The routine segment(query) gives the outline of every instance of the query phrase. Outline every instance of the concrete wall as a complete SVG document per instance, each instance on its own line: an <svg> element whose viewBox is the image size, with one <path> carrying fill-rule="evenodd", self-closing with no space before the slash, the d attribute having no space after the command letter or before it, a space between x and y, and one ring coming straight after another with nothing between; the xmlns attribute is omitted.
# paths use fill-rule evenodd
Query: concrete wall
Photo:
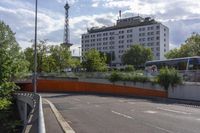
<svg viewBox="0 0 200 133"><path fill-rule="evenodd" d="M174 89L170 88L168 91L168 97L171 98L182 99L187 100L191 100L200 101L200 83L183 83L185 84L175 87Z"/></svg>
<svg viewBox="0 0 200 133"><path fill-rule="evenodd" d="M123 82L121 86L120 84L102 83L93 82L73 81L64 80L48 79L39 79L37 83L38 83L38 92L76 92L81 93L79 92L88 93L94 93L105 94L124 95L134 95L143 96L162 97L167 97L167 92L163 90L158 90L146 87L139 87L132 85L130 86L126 85L122 85L124 84ZM31 88L33 88L31 83L22 84L17 84L25 91L30 91L34 90ZM105 81L100 81L103 82Z"/></svg>

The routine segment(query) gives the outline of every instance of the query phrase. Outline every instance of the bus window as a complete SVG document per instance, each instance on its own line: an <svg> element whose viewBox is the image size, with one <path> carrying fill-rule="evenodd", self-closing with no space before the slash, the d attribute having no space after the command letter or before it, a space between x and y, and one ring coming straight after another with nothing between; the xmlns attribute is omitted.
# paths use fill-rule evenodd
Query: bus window
<svg viewBox="0 0 200 133"><path fill-rule="evenodd" d="M186 70L187 66L187 60L180 60L177 64L177 69L180 70Z"/></svg>
<svg viewBox="0 0 200 133"><path fill-rule="evenodd" d="M192 59L191 59L189 66L189 69L192 70L200 70L200 59L196 58Z"/></svg>

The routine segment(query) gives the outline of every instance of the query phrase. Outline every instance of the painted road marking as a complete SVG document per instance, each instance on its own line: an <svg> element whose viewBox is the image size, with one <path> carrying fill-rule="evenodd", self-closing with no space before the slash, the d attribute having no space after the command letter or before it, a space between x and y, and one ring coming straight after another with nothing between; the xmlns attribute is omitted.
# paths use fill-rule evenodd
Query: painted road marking
<svg viewBox="0 0 200 133"><path fill-rule="evenodd" d="M144 113L154 114L158 112L157 111L147 110L148 111L144 111Z"/></svg>
<svg viewBox="0 0 200 133"><path fill-rule="evenodd" d="M128 115L120 113L115 111L110 111L113 113L126 118L130 119L134 119L134 118Z"/></svg>
<svg viewBox="0 0 200 133"><path fill-rule="evenodd" d="M120 102L124 102L124 100L117 100Z"/></svg>
<svg viewBox="0 0 200 133"><path fill-rule="evenodd" d="M80 102L81 100L77 98L73 98L73 100L78 101Z"/></svg>
<svg viewBox="0 0 200 133"><path fill-rule="evenodd" d="M157 109L166 111L175 113L184 114L188 114L186 115L192 114L187 112L174 110L163 108L157 107Z"/></svg>
<svg viewBox="0 0 200 133"><path fill-rule="evenodd" d="M127 102L130 104L136 104L133 102Z"/></svg>
<svg viewBox="0 0 200 133"><path fill-rule="evenodd" d="M145 123L147 126L151 126L152 127L163 131L169 133L174 133L174 132L160 127L158 126L153 125L149 123Z"/></svg>
<svg viewBox="0 0 200 133"><path fill-rule="evenodd" d="M95 105L95 107L100 107L100 105Z"/></svg>

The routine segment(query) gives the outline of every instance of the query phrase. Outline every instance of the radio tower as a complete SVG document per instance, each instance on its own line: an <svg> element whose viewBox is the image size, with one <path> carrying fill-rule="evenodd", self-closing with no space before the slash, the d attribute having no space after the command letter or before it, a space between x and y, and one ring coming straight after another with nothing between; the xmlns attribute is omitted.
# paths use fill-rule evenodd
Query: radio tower
<svg viewBox="0 0 200 133"><path fill-rule="evenodd" d="M67 1L64 7L65 9L65 19L64 32L64 39L63 44L69 47L73 45L70 43L69 36L69 21L68 16L69 18L68 11L70 7Z"/></svg>

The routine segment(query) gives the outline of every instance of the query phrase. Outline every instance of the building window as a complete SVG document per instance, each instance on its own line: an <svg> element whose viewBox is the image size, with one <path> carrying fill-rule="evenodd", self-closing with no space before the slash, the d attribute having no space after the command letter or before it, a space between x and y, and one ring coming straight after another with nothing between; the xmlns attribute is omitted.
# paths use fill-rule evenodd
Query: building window
<svg viewBox="0 0 200 133"><path fill-rule="evenodd" d="M158 47L155 49L158 51L160 51L160 48Z"/></svg>
<svg viewBox="0 0 200 133"><path fill-rule="evenodd" d="M103 36L107 36L109 34L107 33L103 33Z"/></svg>
<svg viewBox="0 0 200 133"><path fill-rule="evenodd" d="M110 35L114 35L114 32L110 32Z"/></svg>
<svg viewBox="0 0 200 133"><path fill-rule="evenodd" d="M119 48L124 48L124 45L119 45Z"/></svg>
<svg viewBox="0 0 200 133"><path fill-rule="evenodd" d="M160 44L160 42L156 42L156 45L159 46Z"/></svg>
<svg viewBox="0 0 200 133"><path fill-rule="evenodd" d="M96 37L94 36L96 35L91 35L92 38Z"/></svg>
<svg viewBox="0 0 200 133"><path fill-rule="evenodd" d="M124 43L124 42L125 41L121 40L120 39L119 44Z"/></svg>
<svg viewBox="0 0 200 133"><path fill-rule="evenodd" d="M123 39L124 37L124 35L120 36L119 35L119 39Z"/></svg>
<svg viewBox="0 0 200 133"><path fill-rule="evenodd" d="M103 39L104 41L108 39L109 38L105 37Z"/></svg>
<svg viewBox="0 0 200 133"><path fill-rule="evenodd" d="M156 26L156 29L159 29L160 27L161 26Z"/></svg>
<svg viewBox="0 0 200 133"><path fill-rule="evenodd" d="M127 33L131 33L132 31L132 29L127 30Z"/></svg>
<svg viewBox="0 0 200 133"><path fill-rule="evenodd" d="M123 34L125 32L123 31L119 31L119 34Z"/></svg>
<svg viewBox="0 0 200 133"><path fill-rule="evenodd" d="M128 33L127 38L132 38L132 34L129 34Z"/></svg>
<svg viewBox="0 0 200 133"><path fill-rule="evenodd" d="M159 40L161 38L158 36L157 35L156 40Z"/></svg>
<svg viewBox="0 0 200 133"><path fill-rule="evenodd" d="M97 37L101 37L101 34L97 34Z"/></svg>
<svg viewBox="0 0 200 133"><path fill-rule="evenodd" d="M114 40L114 37L110 37L110 40Z"/></svg>
<svg viewBox="0 0 200 133"><path fill-rule="evenodd" d="M109 43L107 42L103 42L103 45L107 45Z"/></svg>
<svg viewBox="0 0 200 133"><path fill-rule="evenodd" d="M160 34L160 31L156 31L156 34Z"/></svg>

